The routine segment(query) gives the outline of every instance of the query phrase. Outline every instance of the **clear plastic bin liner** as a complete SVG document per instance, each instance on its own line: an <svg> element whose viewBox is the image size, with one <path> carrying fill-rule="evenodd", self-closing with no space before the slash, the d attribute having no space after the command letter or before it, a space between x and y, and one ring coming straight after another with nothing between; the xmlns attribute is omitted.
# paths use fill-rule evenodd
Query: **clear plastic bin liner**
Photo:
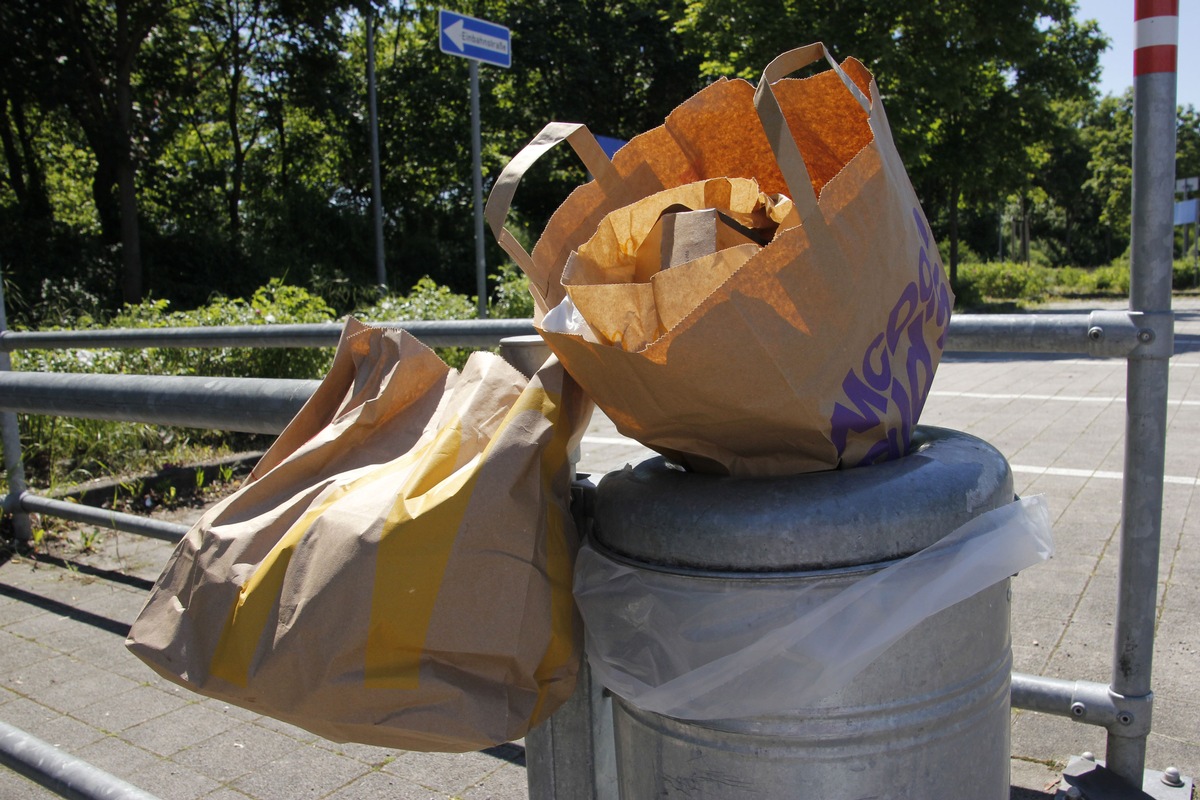
<svg viewBox="0 0 1200 800"><path fill-rule="evenodd" d="M636 568L614 561L586 545L578 556L574 591L585 623L585 646L593 674L609 689L642 709L682 719L727 719L773 715L810 706L838 691L901 637L925 619L1053 555L1051 525L1044 498L1037 496L1017 501L977 517L928 548L866 576L837 570L796 578L747 575L736 578L699 577Z"/></svg>

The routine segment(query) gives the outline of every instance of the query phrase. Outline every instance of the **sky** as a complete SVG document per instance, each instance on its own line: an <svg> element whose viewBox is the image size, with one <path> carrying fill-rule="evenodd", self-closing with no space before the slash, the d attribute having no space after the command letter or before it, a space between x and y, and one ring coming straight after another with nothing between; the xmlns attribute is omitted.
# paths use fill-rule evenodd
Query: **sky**
<svg viewBox="0 0 1200 800"><path fill-rule="evenodd" d="M1108 94L1119 95L1134 82L1132 76L1134 40L1134 0L1077 0L1079 19L1096 19L1102 31L1111 39L1109 48L1101 57L1102 78L1099 88L1101 96ZM1179 38L1177 88L1177 104L1200 108L1200 0L1179 0Z"/></svg>

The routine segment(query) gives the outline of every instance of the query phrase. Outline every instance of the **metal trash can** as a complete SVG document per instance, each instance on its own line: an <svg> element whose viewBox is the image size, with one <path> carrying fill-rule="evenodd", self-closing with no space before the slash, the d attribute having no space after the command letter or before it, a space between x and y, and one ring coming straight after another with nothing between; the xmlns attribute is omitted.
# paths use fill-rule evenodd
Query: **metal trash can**
<svg viewBox="0 0 1200 800"><path fill-rule="evenodd" d="M1009 582L1005 580L921 622L843 688L813 705L772 715L730 720L684 721L641 710L614 697L614 723L618 782L624 800L655 798L809 798L822 800L980 798L1003 800L1009 796L1011 643ZM597 489L593 534L597 549L638 568L679 573L694 580L726 581L734 592L748 581L792 581L799 589L812 580L853 581L924 548L975 517L1013 501L1012 475L1004 456L983 441L959 432L919 427L907 457L876 466L782 478L725 478L678 472L657 458L606 476Z"/></svg>

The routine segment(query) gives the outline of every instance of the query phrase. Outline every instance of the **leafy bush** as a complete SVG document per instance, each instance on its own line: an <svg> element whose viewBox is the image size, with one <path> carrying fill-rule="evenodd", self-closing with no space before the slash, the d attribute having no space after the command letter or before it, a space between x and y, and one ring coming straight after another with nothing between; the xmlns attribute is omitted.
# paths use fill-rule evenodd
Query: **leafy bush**
<svg viewBox="0 0 1200 800"><path fill-rule="evenodd" d="M266 441L255 437L189 429L173 429L142 424L28 415L22 419L24 457L31 484L46 485L84 481L100 475L155 468L165 462L204 457L236 448L260 447ZM325 374L332 360L332 348L162 348L138 349L54 350L21 351L13 354L14 369L50 372L318 379ZM149 300L123 309L104 327L87 316L79 317L76 329L180 327L332 322L335 314L322 298L274 279L247 299L217 297L205 306L191 311L171 311L166 300Z"/></svg>
<svg viewBox="0 0 1200 800"><path fill-rule="evenodd" d="M447 287L438 284L427 276L421 278L406 295L389 295L368 306L358 308L352 314L363 321L385 322L389 321L470 319L477 317L477 310L473 299L465 295L454 293Z"/></svg>
<svg viewBox="0 0 1200 800"><path fill-rule="evenodd" d="M1077 294L1085 292L1091 284L1090 273L1086 270L1076 267L1059 267L1052 272L1054 282L1051 290L1059 294Z"/></svg>
<svg viewBox="0 0 1200 800"><path fill-rule="evenodd" d="M495 298L489 307L489 313L493 318L524 319L532 318L535 310L533 297L530 290L528 278L513 264L505 263L500 269L498 274L490 276L496 287L494 294Z"/></svg>
<svg viewBox="0 0 1200 800"><path fill-rule="evenodd" d="M31 371L107 373L315 379L322 376L331 362L332 350L315 348L165 348L27 351L14 354L14 368ZM171 311L167 300L146 300L136 305L127 305L106 325L100 325L87 317L81 317L74 329L188 327L330 322L334 321L334 312L323 300L301 288L286 285L277 279L256 290L250 299L216 297L207 305L191 311Z"/></svg>
<svg viewBox="0 0 1200 800"><path fill-rule="evenodd" d="M1041 301L1046 295L1051 281L1048 268L1012 262L988 262L960 265L958 276L960 285L955 287L964 306L970 298Z"/></svg>
<svg viewBox="0 0 1200 800"><path fill-rule="evenodd" d="M437 320L472 319L477 317L477 309L473 298L452 292L448 287L439 285L426 275L418 281L407 295L389 295L369 306L357 309L351 314L364 322L387 322L417 320ZM435 348L436 352L451 366L460 369L474 349L454 347L450 348Z"/></svg>
<svg viewBox="0 0 1200 800"><path fill-rule="evenodd" d="M1095 293L1104 293L1120 295L1128 295L1130 287L1130 268L1128 263L1115 262L1109 266L1097 268L1090 273L1090 280Z"/></svg>
<svg viewBox="0 0 1200 800"><path fill-rule="evenodd" d="M1200 268L1192 258L1173 261L1173 288L1177 290L1191 290L1200 289Z"/></svg>
<svg viewBox="0 0 1200 800"><path fill-rule="evenodd" d="M1018 300L1036 302L1044 300L1047 294L1066 297L1127 296L1130 290L1130 264L1125 257L1108 265L1091 269L1075 267L1050 268L1008 263L981 263L960 265L959 285L955 287L957 308L969 308L994 300ZM1178 291L1200 289L1200 271L1191 260L1176 260L1173 264L1172 287Z"/></svg>

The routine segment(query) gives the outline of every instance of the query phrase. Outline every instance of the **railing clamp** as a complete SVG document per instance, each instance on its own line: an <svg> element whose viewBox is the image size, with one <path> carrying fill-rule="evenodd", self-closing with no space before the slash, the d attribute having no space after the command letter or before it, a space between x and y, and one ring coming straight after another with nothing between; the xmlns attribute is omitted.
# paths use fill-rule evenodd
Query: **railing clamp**
<svg viewBox="0 0 1200 800"><path fill-rule="evenodd" d="M1090 312L1088 334L1090 356L1122 356L1133 359L1170 358L1174 351L1174 315L1172 311L1156 312L1139 312L1124 310L1101 310Z"/></svg>

